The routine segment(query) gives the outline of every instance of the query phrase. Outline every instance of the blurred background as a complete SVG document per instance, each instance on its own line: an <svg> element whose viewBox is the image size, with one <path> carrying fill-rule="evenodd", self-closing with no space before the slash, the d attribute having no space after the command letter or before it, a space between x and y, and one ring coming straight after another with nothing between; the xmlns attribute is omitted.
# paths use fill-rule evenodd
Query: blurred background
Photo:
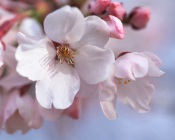
<svg viewBox="0 0 175 140"><path fill-rule="evenodd" d="M150 51L155 53L162 59L162 65L161 69L166 73L162 77L155 79L154 83L156 88L156 90L150 105L151 109L148 113L144 114L140 114L135 111L130 107L119 102L118 101L117 107L117 111L119 115L118 119L111 121L105 118L101 110L99 103L98 98L92 98L84 101L84 104L82 114L79 120L74 120L71 118L64 116L56 122L51 122L45 121L42 128L38 130L32 130L25 134L24 135L19 132L12 135L10 135L5 132L0 131L0 140L75 140L79 139L86 140L152 140L175 140L175 68L175 23L174 12L175 1L173 0L122 0L124 6L129 13L134 6L150 6L152 12L151 19L148 25L145 29L137 31L133 31L129 26L125 28L126 32L126 36L124 40L117 41L111 40L109 44L116 46L126 46L131 48L131 50L144 51Z"/></svg>

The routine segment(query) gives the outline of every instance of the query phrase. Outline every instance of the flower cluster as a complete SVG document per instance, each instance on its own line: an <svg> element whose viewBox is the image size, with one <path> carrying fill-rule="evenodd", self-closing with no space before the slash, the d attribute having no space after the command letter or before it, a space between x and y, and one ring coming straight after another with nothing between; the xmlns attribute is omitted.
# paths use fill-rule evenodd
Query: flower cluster
<svg viewBox="0 0 175 140"><path fill-rule="evenodd" d="M116 107L116 102L118 98L124 103L129 105L137 111L142 113L149 111L149 105L154 89L154 85L150 81L152 77L160 77L164 72L160 70L161 61L155 54L146 51L140 52L132 52L127 50L131 46L126 46L126 50L122 51L116 47L113 51L113 46L109 45L110 38L119 39L123 39L125 35L124 32L124 25L130 25L135 29L140 29L145 27L150 17L150 8L137 7L127 14L122 3L105 0L91 0L86 2L77 0L69 1L58 1L34 0L36 1L22 0L15 1L7 0L1 0L0 5L2 16L0 20L0 108L0 128L10 133L20 130L24 133L33 128L41 128L43 118L51 120L58 119L61 115L66 115L76 119L80 117L83 101L87 98L96 98L95 94L99 94L99 103L105 116L111 120L117 118Z"/></svg>

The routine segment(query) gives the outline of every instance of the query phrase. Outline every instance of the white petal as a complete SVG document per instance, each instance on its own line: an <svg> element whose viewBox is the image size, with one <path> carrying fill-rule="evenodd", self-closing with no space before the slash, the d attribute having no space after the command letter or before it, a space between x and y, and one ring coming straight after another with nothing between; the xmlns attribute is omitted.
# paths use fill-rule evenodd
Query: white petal
<svg viewBox="0 0 175 140"><path fill-rule="evenodd" d="M99 84L99 88L98 88L100 104L103 112L108 119L112 120L116 119L117 115L116 110L116 105L117 91L117 87L115 83L113 75L114 73L114 68L112 64L111 67L108 79L104 81Z"/></svg>
<svg viewBox="0 0 175 140"><path fill-rule="evenodd" d="M116 78L112 75L114 75L114 65L111 65L109 72L109 74L108 78L100 83L99 84L98 90L99 94L99 97L100 101L109 101L114 100L115 97L117 93L117 87L115 83L115 79L113 78Z"/></svg>
<svg viewBox="0 0 175 140"><path fill-rule="evenodd" d="M67 6L65 6L51 13L45 18L44 23L44 29L46 33L47 36L52 40L59 43L64 44L69 44L79 40L83 33L84 29L84 18L82 14L78 8Z"/></svg>
<svg viewBox="0 0 175 140"><path fill-rule="evenodd" d="M116 107L116 99L109 101L100 101L100 103L102 110L104 114L109 120L113 120L117 118Z"/></svg>
<svg viewBox="0 0 175 140"><path fill-rule="evenodd" d="M28 36L27 36L24 34L20 32L19 31L17 35L18 43L21 44L31 44L32 45L36 43L37 40L38 42L38 40L32 37Z"/></svg>
<svg viewBox="0 0 175 140"><path fill-rule="evenodd" d="M162 63L160 58L156 55L150 52L142 52L142 54L146 55L148 57L159 67L160 67Z"/></svg>
<svg viewBox="0 0 175 140"><path fill-rule="evenodd" d="M109 67L114 61L114 56L113 52L109 49L102 49L95 46L92 46L88 45L82 47L77 50L74 60L75 60L75 67L82 79L89 84L96 84L106 79L108 75Z"/></svg>
<svg viewBox="0 0 175 140"><path fill-rule="evenodd" d="M85 28L82 38L77 42L71 45L72 48L76 49L83 46L87 45L91 45L96 46L103 48L108 41L109 39L109 32L108 25L103 20L96 16L90 16L85 19Z"/></svg>
<svg viewBox="0 0 175 140"><path fill-rule="evenodd" d="M118 96L121 101L126 104L128 104L136 110L141 113L145 113L146 112L150 109L149 104L154 91L154 86L147 81L149 80L142 78L140 78L135 81L131 81L130 83L126 84L119 84L117 85L118 89Z"/></svg>
<svg viewBox="0 0 175 140"><path fill-rule="evenodd" d="M116 68L115 76L119 78L126 78L130 79L135 80L135 78L138 78L146 76L148 73L148 68L149 68L148 64L148 60L144 57L136 53L128 53L121 56L116 59L116 65L114 66L116 66L115 70Z"/></svg>
<svg viewBox="0 0 175 140"><path fill-rule="evenodd" d="M55 65L55 69L51 76L49 75L42 79L36 83L36 97L41 106L45 107L46 108L51 108L53 102L53 106L58 109L64 109L68 107L72 104L73 100L79 89L80 84L80 80L78 75L74 68L71 66L65 63L61 64L59 63Z"/></svg>
<svg viewBox="0 0 175 140"><path fill-rule="evenodd" d="M44 38L37 43L33 49L28 49L25 51L18 51L16 55L18 55L21 57L18 57L20 61L19 62L17 66L17 70L22 76L27 77L31 80L36 81L34 80L39 80L44 76L51 66L53 61L56 54L56 52L54 48L52 43L46 38ZM23 47L23 45L19 46L22 47Z"/></svg>
<svg viewBox="0 0 175 140"><path fill-rule="evenodd" d="M40 39L44 37L44 34L41 26L37 21L32 18L26 18L23 20L22 21L19 27L19 31L23 33L28 36L38 39Z"/></svg>
<svg viewBox="0 0 175 140"><path fill-rule="evenodd" d="M17 34L19 46L17 47L15 55L16 60L19 61L23 59L21 56L23 53L23 52L34 48L36 46L33 44L36 44L38 40L36 40L31 37L27 36L24 34L20 32Z"/></svg>
<svg viewBox="0 0 175 140"><path fill-rule="evenodd" d="M149 67L148 75L154 77L159 77L163 75L164 73L165 72L161 71L159 67L149 58L148 57Z"/></svg>
<svg viewBox="0 0 175 140"><path fill-rule="evenodd" d="M143 55L144 56L148 59L149 65L149 69L148 74L149 76L158 77L162 76L164 73L165 72L161 71L159 67L160 67L161 63L160 57L159 59L156 55L155 55L151 53L147 52L144 52Z"/></svg>

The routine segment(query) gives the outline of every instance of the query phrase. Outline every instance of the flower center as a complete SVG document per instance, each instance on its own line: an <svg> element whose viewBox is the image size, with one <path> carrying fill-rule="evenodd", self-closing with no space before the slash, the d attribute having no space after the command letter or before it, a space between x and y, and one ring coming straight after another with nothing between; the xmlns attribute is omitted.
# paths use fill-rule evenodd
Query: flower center
<svg viewBox="0 0 175 140"><path fill-rule="evenodd" d="M116 78L116 81L120 84L125 84L126 85L130 83L131 81L128 79Z"/></svg>
<svg viewBox="0 0 175 140"><path fill-rule="evenodd" d="M76 51L72 50L69 46L70 45L61 45L56 48L56 53L57 57L62 65L63 62L69 63L67 64L74 66L74 60L73 60L75 56Z"/></svg>

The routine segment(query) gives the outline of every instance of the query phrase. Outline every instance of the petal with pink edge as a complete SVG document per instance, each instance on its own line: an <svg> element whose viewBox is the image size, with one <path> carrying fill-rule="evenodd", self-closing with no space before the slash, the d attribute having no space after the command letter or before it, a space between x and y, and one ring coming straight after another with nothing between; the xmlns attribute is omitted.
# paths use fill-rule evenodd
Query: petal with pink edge
<svg viewBox="0 0 175 140"><path fill-rule="evenodd" d="M104 18L104 19L108 25L109 27L110 33L110 37L118 39L123 39L124 37L124 31L122 22L116 17L112 16L113 15L109 15Z"/></svg>
<svg viewBox="0 0 175 140"><path fill-rule="evenodd" d="M135 80L135 78L140 78L146 76L148 73L149 66L148 65L148 60L144 57L137 53L128 53L121 56L116 59L115 70L116 70L115 75L115 76L119 78L126 78L130 79Z"/></svg>

